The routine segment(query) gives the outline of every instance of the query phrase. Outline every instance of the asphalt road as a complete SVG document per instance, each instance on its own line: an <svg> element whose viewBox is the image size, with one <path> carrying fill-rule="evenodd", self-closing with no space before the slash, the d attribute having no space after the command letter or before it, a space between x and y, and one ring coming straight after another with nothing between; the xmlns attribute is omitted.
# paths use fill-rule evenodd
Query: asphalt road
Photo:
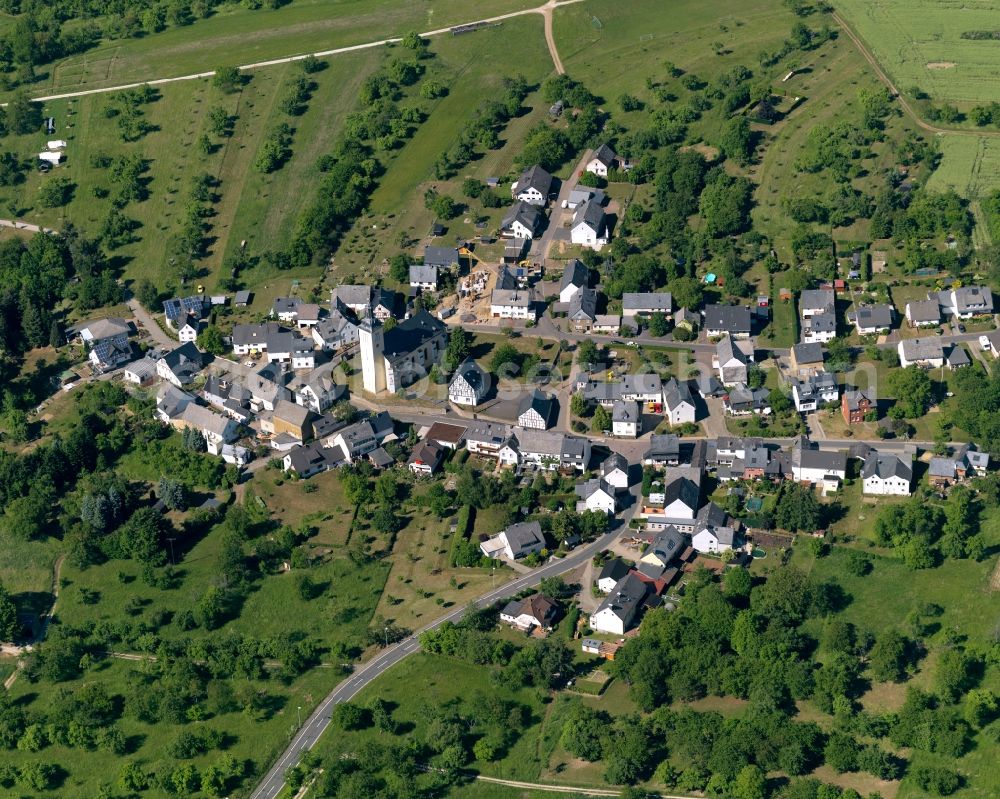
<svg viewBox="0 0 1000 799"><path fill-rule="evenodd" d="M316 708L252 794L250 799L272 799L278 795L284 784L284 772L298 762L303 752L312 748L329 725L333 708L337 703L348 701L386 670L420 649L418 636L449 621L456 622L464 615L465 607L460 607L416 631L410 636L383 651L340 683ZM477 606L485 606L525 589L537 586L543 578L564 574L584 564L598 552L608 547L627 525L639 506L637 495L641 487L636 485L632 489L633 503L619 516L616 528L588 545L578 548L562 559L555 559L525 575L511 580L477 599Z"/></svg>

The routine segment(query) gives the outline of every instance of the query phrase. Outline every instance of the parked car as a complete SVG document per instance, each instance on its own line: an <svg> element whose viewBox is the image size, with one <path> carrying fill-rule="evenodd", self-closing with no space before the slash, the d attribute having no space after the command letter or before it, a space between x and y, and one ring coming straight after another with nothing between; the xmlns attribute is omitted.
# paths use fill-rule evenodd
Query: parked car
<svg viewBox="0 0 1000 799"><path fill-rule="evenodd" d="M981 335L979 338L979 343L982 350L987 351L991 351L993 348L989 338L985 335Z"/></svg>

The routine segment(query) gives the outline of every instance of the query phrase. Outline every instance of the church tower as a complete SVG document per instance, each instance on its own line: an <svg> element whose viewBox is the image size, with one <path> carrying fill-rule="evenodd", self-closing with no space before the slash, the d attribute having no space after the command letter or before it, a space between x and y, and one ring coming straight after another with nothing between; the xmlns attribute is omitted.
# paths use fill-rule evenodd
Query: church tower
<svg viewBox="0 0 1000 799"><path fill-rule="evenodd" d="M383 328L380 322L373 320L370 310L359 325L359 338L362 366L363 387L368 393L376 394L386 389L386 380L384 354L384 335Z"/></svg>

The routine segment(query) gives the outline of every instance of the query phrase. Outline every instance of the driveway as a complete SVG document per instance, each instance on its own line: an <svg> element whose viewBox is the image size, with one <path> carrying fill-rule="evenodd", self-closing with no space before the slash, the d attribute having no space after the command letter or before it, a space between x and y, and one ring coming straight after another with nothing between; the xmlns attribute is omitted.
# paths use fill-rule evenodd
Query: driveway
<svg viewBox="0 0 1000 799"><path fill-rule="evenodd" d="M179 342L166 334L160 326L154 316L147 311L135 298L131 298L127 301L127 305L132 312L137 322L154 341L158 346L170 349L175 348Z"/></svg>
<svg viewBox="0 0 1000 799"><path fill-rule="evenodd" d="M592 151L588 149L576 165L570 177L562 182L558 196L551 206L551 211L548 225L540 238L534 241L531 250L531 257L546 266L549 252L553 241L558 240L569 241L569 231L562 228L562 223L568 214L571 218L574 211L562 208L563 201L567 201L572 190L576 188L580 173L585 169L586 165L592 157Z"/></svg>

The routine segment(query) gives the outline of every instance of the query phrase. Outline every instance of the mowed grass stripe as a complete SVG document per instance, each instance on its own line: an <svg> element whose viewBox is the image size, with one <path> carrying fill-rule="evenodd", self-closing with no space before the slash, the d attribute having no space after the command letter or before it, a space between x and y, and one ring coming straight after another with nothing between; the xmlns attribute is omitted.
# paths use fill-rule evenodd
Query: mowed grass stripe
<svg viewBox="0 0 1000 799"><path fill-rule="evenodd" d="M296 0L280 9L251 11L234 5L184 28L170 28L155 34L114 43L56 63L33 88L40 93L99 87L124 82L142 81L215 69L220 63L241 64L340 47L402 35L410 30L429 30L538 6L537 0L478 0L474 4L459 0L434 0L428 3L409 0ZM91 65L111 61L105 70L93 70Z"/></svg>

